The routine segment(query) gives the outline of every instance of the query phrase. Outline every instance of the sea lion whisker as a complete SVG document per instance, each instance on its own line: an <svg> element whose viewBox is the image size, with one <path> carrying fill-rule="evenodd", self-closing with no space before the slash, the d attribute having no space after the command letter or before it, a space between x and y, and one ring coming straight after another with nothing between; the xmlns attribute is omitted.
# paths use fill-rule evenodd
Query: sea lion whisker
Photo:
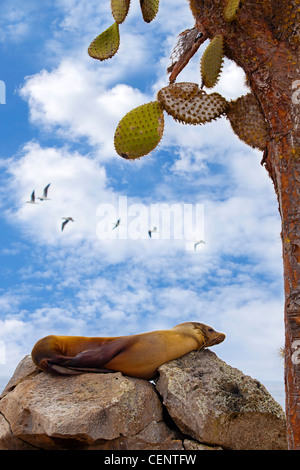
<svg viewBox="0 0 300 470"><path fill-rule="evenodd" d="M207 338L206 339L202 345L201 344L197 351L198 352L208 346L212 346L221 342L225 339L225 335L221 334L216 334L218 335L214 338L213 339ZM216 333L218 332L213 332Z"/></svg>
<svg viewBox="0 0 300 470"><path fill-rule="evenodd" d="M200 346L197 351L198 352L206 347L206 346L209 341L207 340L201 345Z"/></svg>

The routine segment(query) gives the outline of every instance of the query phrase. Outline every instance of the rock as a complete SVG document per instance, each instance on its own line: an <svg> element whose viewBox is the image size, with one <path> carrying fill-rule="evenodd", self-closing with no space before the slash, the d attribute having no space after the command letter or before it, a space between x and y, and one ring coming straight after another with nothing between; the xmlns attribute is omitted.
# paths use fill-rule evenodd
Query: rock
<svg viewBox="0 0 300 470"><path fill-rule="evenodd" d="M11 431L10 426L10 425L4 416L0 413L0 450L34 450L34 447L33 447L19 439L14 436Z"/></svg>
<svg viewBox="0 0 300 470"><path fill-rule="evenodd" d="M222 447L218 446L216 446L214 447L203 444L198 443L195 441L187 439L185 439L183 445L184 443L184 449L187 450L223 450Z"/></svg>
<svg viewBox="0 0 300 470"><path fill-rule="evenodd" d="M281 407L271 396L262 384L222 361L211 351L207 349L197 352L192 352L178 359L162 365L159 369L160 376L156 384L157 389L163 398L163 403L174 421L181 431L199 442L220 446L225 449L242 450L278 450L287 449L285 416Z"/></svg>
<svg viewBox="0 0 300 470"><path fill-rule="evenodd" d="M0 395L0 399L2 398L17 386L17 384L21 382L25 379L32 375L38 375L39 371L31 359L31 355L26 355L20 362L15 370L13 375Z"/></svg>
<svg viewBox="0 0 300 470"><path fill-rule="evenodd" d="M160 367L160 375L156 385L148 381L124 376L120 373L99 374L87 373L71 376L55 376L38 370L33 363L30 356L26 356L20 363L0 398L0 450L76 449L81 450L103 449L110 450L178 450L183 451L235 449L286 449L285 418L282 410L261 384L229 366L208 349L200 352L194 352Z"/></svg>
<svg viewBox="0 0 300 470"><path fill-rule="evenodd" d="M176 434L162 422L162 406L153 385L146 380L124 377L121 373L103 374L84 374L72 376L55 376L32 369L31 359L25 358L19 367L4 391L0 403L0 412L4 420L0 437L0 448L7 448L14 441L17 447L17 442L40 449L82 449L86 448L121 449L133 448L144 449L182 449L182 442L176 438Z"/></svg>

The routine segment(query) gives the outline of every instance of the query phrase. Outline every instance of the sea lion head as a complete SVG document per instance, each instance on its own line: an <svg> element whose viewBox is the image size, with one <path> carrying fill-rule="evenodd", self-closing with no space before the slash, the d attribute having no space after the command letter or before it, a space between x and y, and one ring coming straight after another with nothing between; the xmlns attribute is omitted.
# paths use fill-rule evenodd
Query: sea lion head
<svg viewBox="0 0 300 470"><path fill-rule="evenodd" d="M225 338L226 337L224 333L221 333L216 331L210 326L201 323L193 322L192 323L193 325L196 330L200 330L204 336L205 341L203 347L207 347L215 345L221 343Z"/></svg>
<svg viewBox="0 0 300 470"><path fill-rule="evenodd" d="M226 338L225 334L216 331L211 327L202 323L194 322L185 322L176 326L182 328L187 332L189 331L192 335L196 337L199 342L199 349L212 346L221 343Z"/></svg>

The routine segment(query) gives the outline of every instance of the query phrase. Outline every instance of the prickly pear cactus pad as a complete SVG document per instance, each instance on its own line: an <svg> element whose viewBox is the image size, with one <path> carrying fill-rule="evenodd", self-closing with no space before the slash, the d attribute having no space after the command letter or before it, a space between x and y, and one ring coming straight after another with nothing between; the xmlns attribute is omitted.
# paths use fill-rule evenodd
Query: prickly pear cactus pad
<svg viewBox="0 0 300 470"><path fill-rule="evenodd" d="M224 17L226 21L230 22L234 20L236 18L237 14L239 8L240 0L225 0Z"/></svg>
<svg viewBox="0 0 300 470"><path fill-rule="evenodd" d="M253 147L265 150L269 135L267 123L263 115L259 105L255 97L252 93L248 93L248 94L228 103L228 107L227 116L231 124L233 130L242 141Z"/></svg>
<svg viewBox="0 0 300 470"><path fill-rule="evenodd" d="M201 62L201 71L202 81L204 86L210 88L216 85L220 75L223 61L224 41L222 35L216 35L212 40L206 49L202 57Z"/></svg>
<svg viewBox="0 0 300 470"><path fill-rule="evenodd" d="M140 0L140 4L143 18L145 22L149 23L154 19L157 14L159 7L159 0Z"/></svg>
<svg viewBox="0 0 300 470"><path fill-rule="evenodd" d="M124 158L129 159L135 159L150 153L158 144L162 137L164 129L164 121L163 110L159 102L154 101L135 108L125 115L119 123L115 132L114 141L115 148L117 153Z"/></svg>
<svg viewBox="0 0 300 470"><path fill-rule="evenodd" d="M103 60L110 58L116 53L119 47L120 42L119 27L116 21L114 24L94 39L90 45L88 49L88 53L91 57L96 59Z"/></svg>
<svg viewBox="0 0 300 470"><path fill-rule="evenodd" d="M173 84L161 89L158 93L157 97L162 106L174 119L187 124L201 124L217 118L226 112L227 102L219 93L206 94L202 89L201 91L196 83L183 82Z"/></svg>
<svg viewBox="0 0 300 470"><path fill-rule="evenodd" d="M111 0L111 8L112 14L116 23L120 24L124 21L127 15L129 8L130 4L130 0Z"/></svg>

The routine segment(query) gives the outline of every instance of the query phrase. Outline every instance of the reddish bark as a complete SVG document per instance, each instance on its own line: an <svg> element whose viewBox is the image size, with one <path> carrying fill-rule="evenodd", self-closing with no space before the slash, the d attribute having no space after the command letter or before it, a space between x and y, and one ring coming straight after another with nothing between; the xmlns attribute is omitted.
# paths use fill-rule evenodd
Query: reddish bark
<svg viewBox="0 0 300 470"><path fill-rule="evenodd" d="M236 20L230 23L226 22L223 17L224 0L190 0L190 6L195 17L198 28L211 38L218 34L223 34L226 44L226 55L242 67L246 74L250 86L260 104L269 127L269 139L263 163L273 182L278 201L282 224L282 234L285 301L285 334L286 338L285 357L286 411L289 449L300 450L300 196L300 95L296 88L300 87L299 30L299 10L300 0L242 0Z"/></svg>

